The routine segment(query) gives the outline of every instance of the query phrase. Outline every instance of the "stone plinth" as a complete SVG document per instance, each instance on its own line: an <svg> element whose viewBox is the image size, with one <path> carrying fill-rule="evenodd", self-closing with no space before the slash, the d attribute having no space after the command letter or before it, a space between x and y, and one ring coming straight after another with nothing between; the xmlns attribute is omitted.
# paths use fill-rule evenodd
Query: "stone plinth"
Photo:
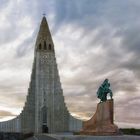
<svg viewBox="0 0 140 140"><path fill-rule="evenodd" d="M113 107L113 99L109 100L105 101L107 102L102 102L98 103L96 112L92 118L90 120L83 122L83 128L79 133L79 134L88 135L114 135L119 134L119 132L118 128L114 123L113 116L114 112Z"/></svg>

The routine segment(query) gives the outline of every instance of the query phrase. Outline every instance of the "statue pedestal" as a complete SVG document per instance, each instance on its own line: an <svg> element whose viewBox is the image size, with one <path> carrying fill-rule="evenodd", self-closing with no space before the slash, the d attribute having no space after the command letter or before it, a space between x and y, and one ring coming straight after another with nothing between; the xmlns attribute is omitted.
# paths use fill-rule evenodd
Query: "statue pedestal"
<svg viewBox="0 0 140 140"><path fill-rule="evenodd" d="M119 134L119 132L118 128L114 123L113 116L114 112L113 107L114 109L113 104L113 99L109 99L111 100L107 100L106 102L102 102L98 103L96 112L92 118L90 120L83 122L83 129L78 133L81 135L115 135Z"/></svg>

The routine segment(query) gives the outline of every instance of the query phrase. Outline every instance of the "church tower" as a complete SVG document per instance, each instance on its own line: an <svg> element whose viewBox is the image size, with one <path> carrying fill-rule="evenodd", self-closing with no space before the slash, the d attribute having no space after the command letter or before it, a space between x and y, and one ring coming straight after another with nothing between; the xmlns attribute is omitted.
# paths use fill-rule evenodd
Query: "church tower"
<svg viewBox="0 0 140 140"><path fill-rule="evenodd" d="M50 31L45 17L43 17L40 27L35 46L34 66L35 71L34 76L35 74L35 132L40 132L44 131L53 132L59 132L68 131L68 127L69 113L65 104L63 94L63 90L62 90L59 76L56 61L55 55L54 46Z"/></svg>
<svg viewBox="0 0 140 140"><path fill-rule="evenodd" d="M48 25L47 21L45 16L44 16L41 22L41 23L38 35L36 40L34 54L34 59L32 71L30 84L29 85L28 92L24 108L23 109L19 116L18 116L14 119L9 121L0 123L0 131L13 132L23 132L30 133L28 132L41 133L47 132L49 133L64 132L80 130L82 126L82 121L78 120L71 116L68 110L64 101L63 91L62 89L56 61L55 54L54 46L50 31Z"/></svg>

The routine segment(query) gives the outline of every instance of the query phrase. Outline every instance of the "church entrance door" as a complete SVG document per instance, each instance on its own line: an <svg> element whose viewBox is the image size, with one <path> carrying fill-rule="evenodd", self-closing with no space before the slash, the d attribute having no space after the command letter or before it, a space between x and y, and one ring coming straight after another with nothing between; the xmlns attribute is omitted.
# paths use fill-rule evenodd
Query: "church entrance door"
<svg viewBox="0 0 140 140"><path fill-rule="evenodd" d="M42 129L42 133L48 133L48 128L46 124L43 124Z"/></svg>

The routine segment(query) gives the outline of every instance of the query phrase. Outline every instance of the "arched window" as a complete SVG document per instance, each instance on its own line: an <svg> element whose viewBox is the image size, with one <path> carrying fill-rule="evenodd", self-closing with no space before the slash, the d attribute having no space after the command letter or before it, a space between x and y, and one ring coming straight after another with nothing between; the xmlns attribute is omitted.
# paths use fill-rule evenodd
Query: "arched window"
<svg viewBox="0 0 140 140"><path fill-rule="evenodd" d="M47 107L45 106L43 106L41 110L42 110L42 123L47 123Z"/></svg>
<svg viewBox="0 0 140 140"><path fill-rule="evenodd" d="M50 43L49 46L49 50L53 49L52 48Z"/></svg>
<svg viewBox="0 0 140 140"><path fill-rule="evenodd" d="M45 106L43 106L41 110L42 122L42 132L44 133L48 133L49 129L47 123L47 107Z"/></svg>
<svg viewBox="0 0 140 140"><path fill-rule="evenodd" d="M45 42L44 40L44 50L47 50L46 40Z"/></svg>
<svg viewBox="0 0 140 140"><path fill-rule="evenodd" d="M41 42L39 45L39 50L41 50L42 49Z"/></svg>

